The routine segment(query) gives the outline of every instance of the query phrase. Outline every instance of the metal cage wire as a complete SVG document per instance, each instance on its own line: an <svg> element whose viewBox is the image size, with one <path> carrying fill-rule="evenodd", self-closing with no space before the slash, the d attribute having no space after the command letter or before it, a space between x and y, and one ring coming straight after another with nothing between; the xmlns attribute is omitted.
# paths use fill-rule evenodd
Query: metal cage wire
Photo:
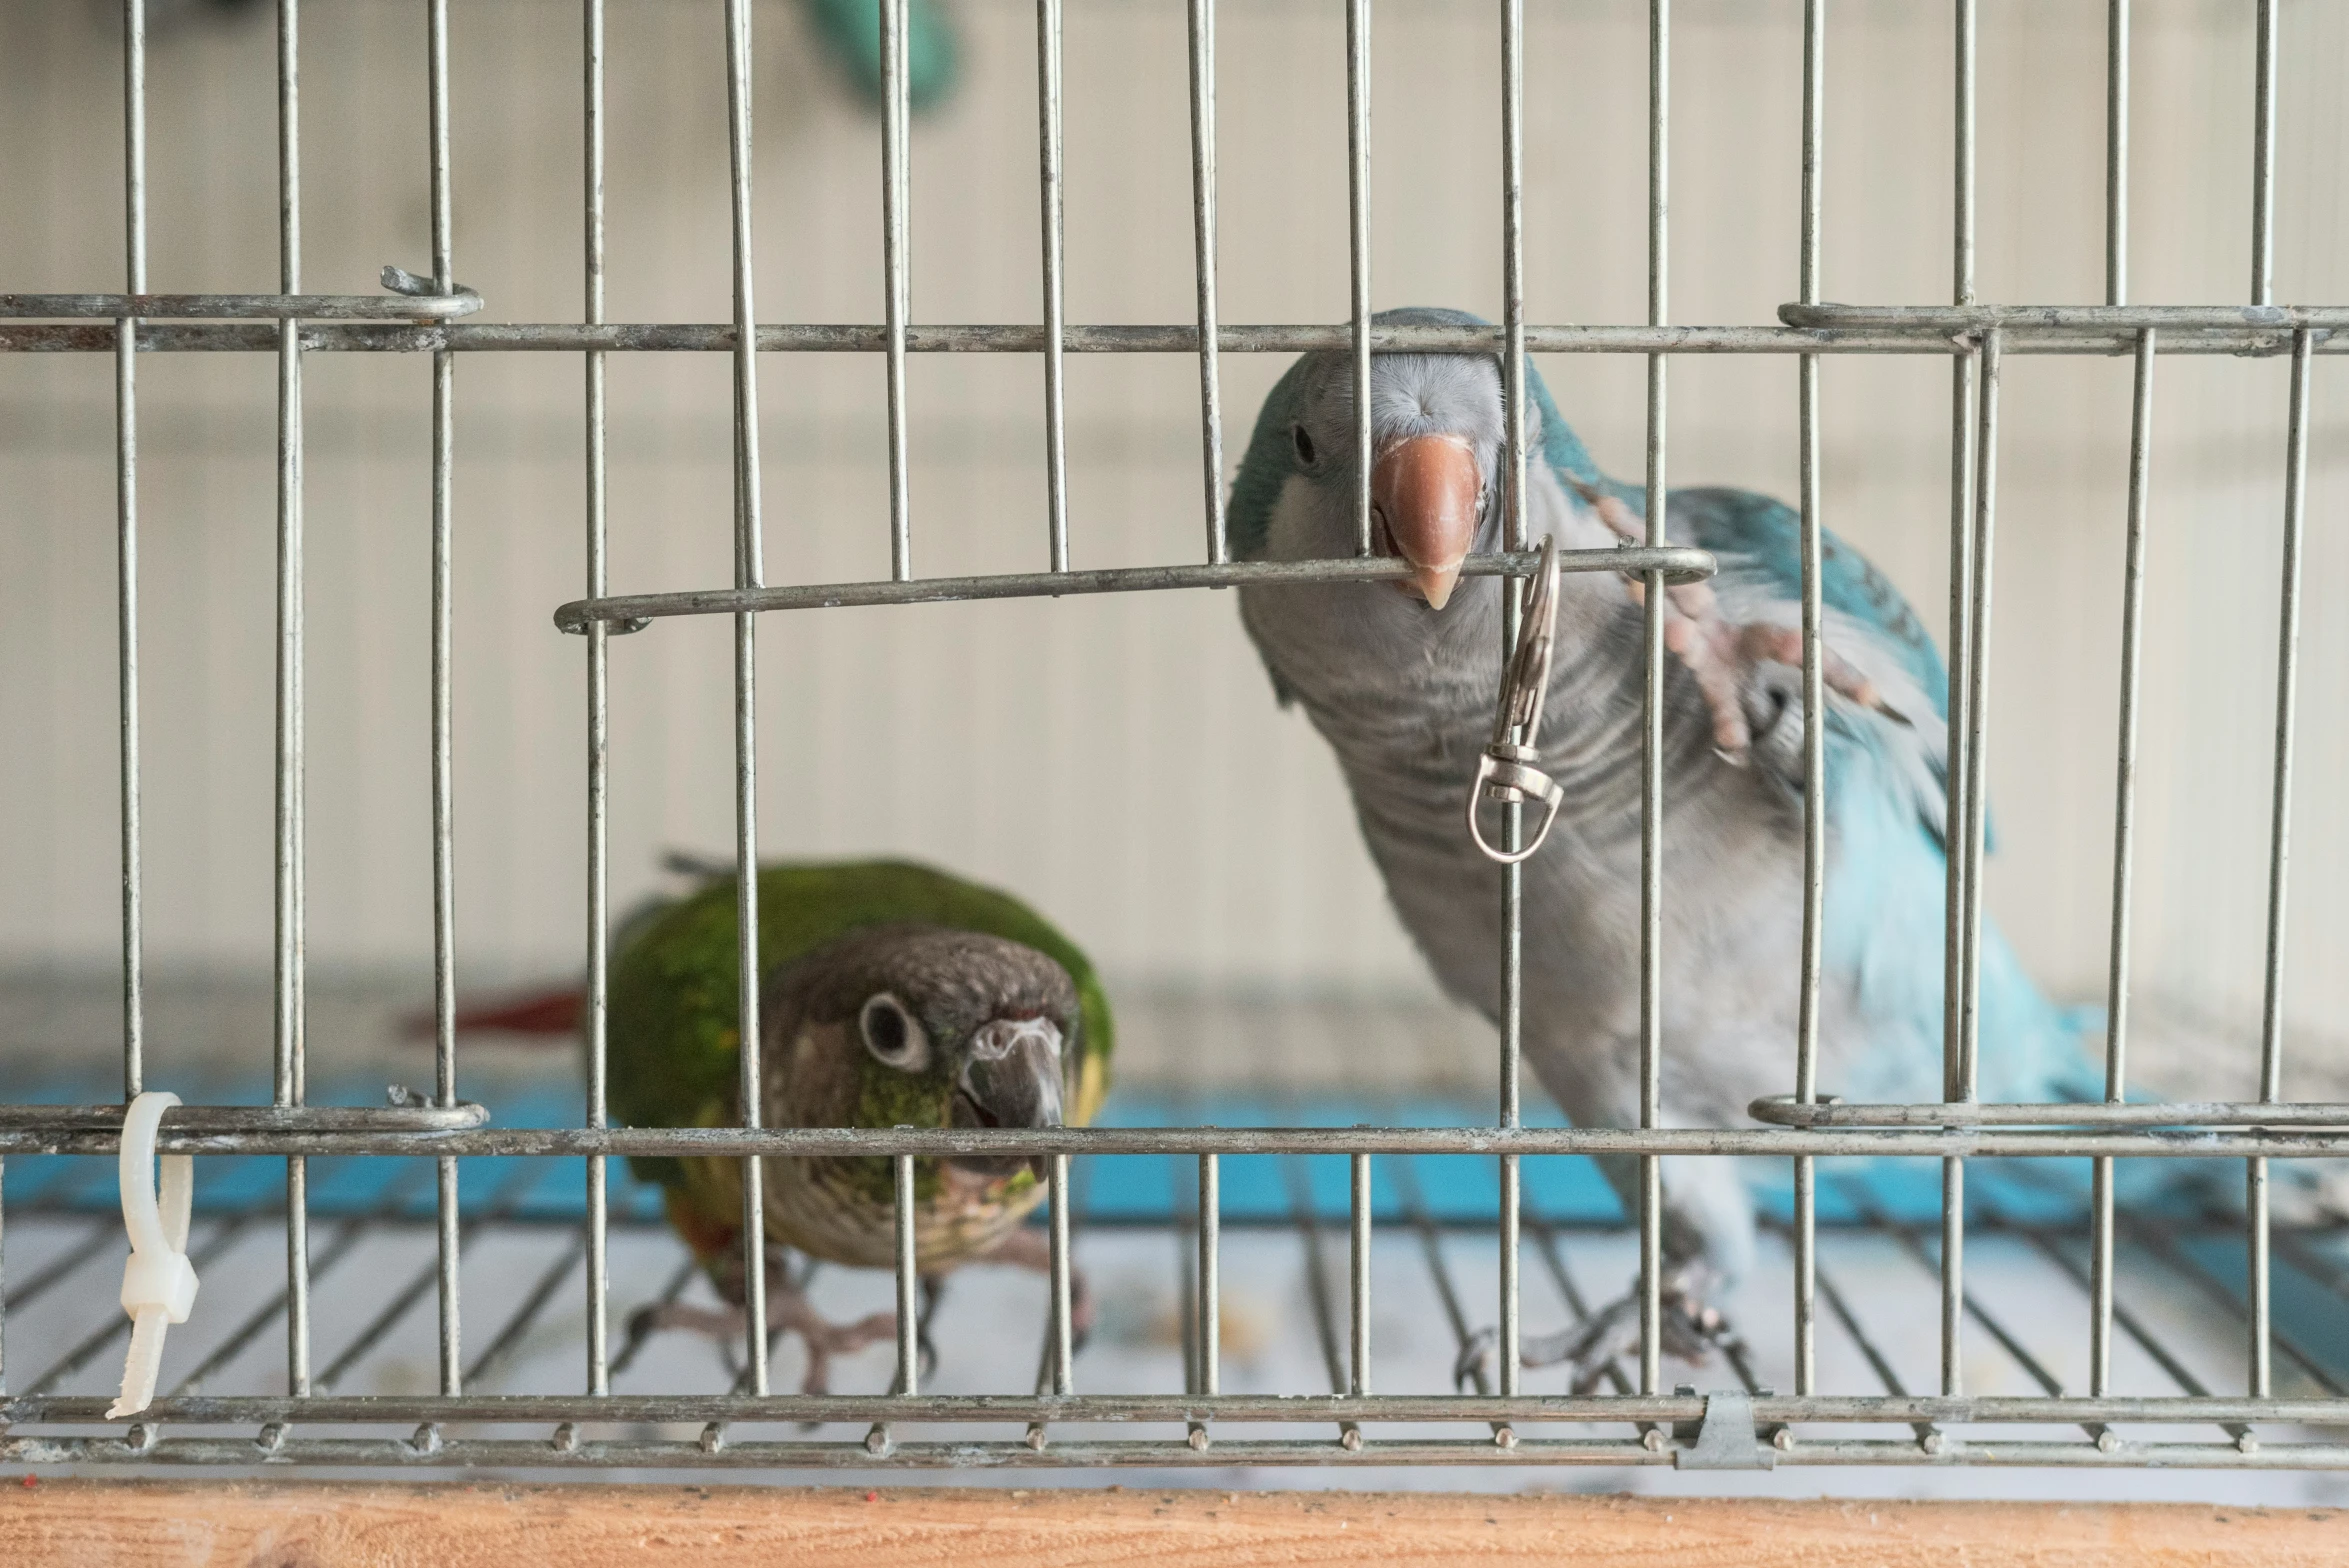
<svg viewBox="0 0 2349 1568"><path fill-rule="evenodd" d="M17 1462L867 1466L949 1464L1517 1463L2349 1466L2349 1442L2261 1440L2249 1424L2349 1425L2349 1393L2285 1340L2326 1398L2277 1398L2267 1161L2349 1154L2349 1106L2283 1103L2279 1086L2301 543L2305 528L2311 357L2336 351L2349 307L2280 307L2273 302L2277 0L2257 0L2250 299L2241 306L2134 306L2127 303L2130 0L2109 0L2105 298L2100 306L1993 306L1975 288L1976 0L1955 0L1952 303L1848 308L1823 302L1825 0L1804 0L1799 297L1772 327L1674 324L1668 294L1670 0L1649 0L1648 318L1643 325L1534 325L1524 318L1523 0L1501 0L1503 321L1496 327L1380 327L1371 318L1369 0L1345 0L1351 320L1335 326L1230 325L1219 319L1216 246L1215 0L1187 0L1196 321L1155 326L1091 326L1065 320L1060 0L1037 0L1041 325L920 326L909 320L906 0L880 0L885 320L879 327L759 323L753 293L750 0L724 0L734 319L726 325L615 323L604 319L605 30L602 0L582 0L584 306L580 322L473 323L481 299L456 281L450 183L447 0L427 0L430 196L429 276L385 268L388 297L302 293L298 0L278 0L280 292L174 296L147 292L143 0L124 6L125 293L0 296L0 350L110 352L116 361L125 1102L144 1087L140 900L138 354L272 351L278 359L274 1028L271 1105L175 1109L160 1145L175 1152L285 1159L285 1287L121 1436L28 1433L26 1427L92 1425L104 1401L48 1391L119 1334L116 1323L37 1376L22 1394L0 1388L0 1456ZM1403 574L1371 552L1367 386L1371 356L1420 349L1498 354L1508 389L1505 549L1466 564L1505 579L1504 639L1522 619L1528 550L1524 386L1529 352L1644 355L1647 535L1639 548L1563 553L1565 570L1635 572L1645 579L1639 1125L1627 1129L1521 1125L1522 874L1505 870L1496 1124L1489 1127L1059 1129L1047 1131L767 1129L760 1127L755 878L739 877L742 1126L619 1130L608 1125L609 638L680 614L733 617L736 859L757 863L757 617L768 610L1231 586L1269 581L1375 581ZM1837 354L1927 354L1951 361L1949 836L1944 1102L1870 1107L1822 1101L1817 1080L1826 828L1823 790L1807 789L1797 1071L1791 1095L1755 1106L1759 1128L1668 1128L1662 1125L1662 586L1712 571L1663 535L1671 355L1792 354L1798 363L1804 736L1807 777L1823 778L1820 417L1822 358ZM2255 1104L2127 1104L2130 907L2151 419L2157 356L2195 354L2289 357L2287 457L2259 1100ZM583 639L587 675L585 1117L570 1129L494 1128L458 1095L452 830L450 544L457 363L489 352L579 353L584 367L585 595L554 612ZM2132 355L2133 366L2105 1105L1984 1105L1976 1093L1992 561L1997 540L2000 381L2008 354ZM431 759L435 1087L430 1104L311 1109L304 1102L303 366L318 351L430 354ZM643 1342L634 1328L616 1347L610 1331L608 1159L616 1155L722 1153L743 1160L745 1268L750 1322L763 1323L761 1161L823 1154L890 1155L896 1186L897 1380L888 1395L773 1395L765 1334L753 1328L735 1389L724 1395L614 1395L611 1379ZM1031 1397L923 1394L911 1200L914 1157L988 1150L1049 1160L1049 1326ZM1771 1155L1792 1162L1794 1391L1768 1391L1733 1351L1744 1392L1702 1396L1661 1387L1661 1157ZM607 574L605 377L608 355L670 350L732 355L735 579L729 588L614 595ZM1044 364L1048 569L1040 572L921 578L914 571L905 356L915 352L1040 355ZM884 582L769 585L763 563L758 423L762 353L866 352L885 356L891 576ZM1203 459L1204 560L1190 566L1075 570L1066 504L1063 356L1115 352L1195 355ZM1354 558L1282 564L1231 560L1224 497L1219 354L1347 349L1357 387ZM1374 1393L1370 1270L1373 1160L1387 1158L1463 1344L1469 1324L1406 1158L1447 1153L1498 1158L1498 1384L1454 1397ZM1090 1396L1076 1392L1071 1317L1072 1159L1147 1152L1197 1163L1182 1253L1182 1395ZM2238 1395L2197 1382L2114 1294L2114 1160L2182 1156L2241 1158L2247 1167L2248 1380ZM1220 1249L1224 1155L1344 1154L1349 1166L1348 1270L1341 1288L1323 1259L1320 1222L1301 1197L1293 1206L1333 1393L1274 1397L1222 1392ZM1567 1153L1636 1157L1640 1358L1610 1393L1525 1395L1518 1385L1520 1254L1534 1255L1579 1311L1557 1226L1524 1210L1520 1162ZM2090 1157L2091 1245L2084 1261L2044 1232L2019 1232L2087 1290L2091 1378L2087 1395L2067 1394L1965 1284L1967 1162L1980 1157ZM1861 1327L1818 1251L1819 1160L1841 1154L1938 1157L1942 1171L1938 1245L1876 1213L1864 1217L1939 1276L1940 1386L1909 1393ZM311 1282L348 1252L365 1219L313 1251L306 1163L313 1155L429 1156L437 1249L432 1263L325 1369L313 1372ZM469 1155L585 1156L585 1225L469 1363L459 1294L461 1255L479 1226L512 1212L496 1194L480 1216L459 1219L457 1163ZM586 1367L581 1395L469 1395L584 1267ZM428 1291L437 1297L436 1394L340 1396L334 1383ZM0 1154L112 1153L117 1107L0 1106ZM285 1396L208 1395L202 1379L283 1318ZM1815 1337L1822 1302L1885 1383L1883 1395L1819 1392ZM2040 1382L2034 1397L1967 1393L1963 1329L1985 1327ZM2188 1391L2180 1397L2120 1397L2109 1386L2115 1325ZM729 1439L736 1423L869 1423L863 1443ZM892 1428L910 1422L1025 1423L1024 1439L901 1443ZM703 1422L698 1442L591 1436L589 1429L643 1421ZM2115 1423L2216 1425L2224 1441L2123 1441ZM2083 1437L1968 1443L1975 1423L2077 1427ZM1382 1440L1364 1433L1377 1422L1448 1422L1475 1430L1444 1440ZM1087 1424L1160 1422L1184 1434L1160 1442L1066 1436ZM1229 1422L1292 1422L1328 1435L1232 1442L1215 1436ZM291 1434L300 1427L419 1422L409 1440ZM1551 1438L1518 1427L1563 1422L1629 1427L1622 1437ZM444 1425L552 1426L551 1436L444 1436ZM167 1424L255 1428L255 1436L163 1436ZM217 1254L260 1212L232 1215L201 1246ZM19 1306L63 1277L56 1267L5 1296ZM1851 1436L1837 1426L1904 1424L1907 1438ZM1521 807L1504 808L1504 845L1523 843Z"/></svg>

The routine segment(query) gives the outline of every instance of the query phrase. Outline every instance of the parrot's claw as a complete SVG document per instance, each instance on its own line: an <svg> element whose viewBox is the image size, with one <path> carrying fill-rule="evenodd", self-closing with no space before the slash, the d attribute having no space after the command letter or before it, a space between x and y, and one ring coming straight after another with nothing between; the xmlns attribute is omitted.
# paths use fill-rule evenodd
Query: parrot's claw
<svg viewBox="0 0 2349 1568"><path fill-rule="evenodd" d="M802 1383L802 1392L811 1396L829 1393L829 1364L832 1356L855 1353L872 1344L894 1338L897 1320L893 1312L877 1312L850 1323L835 1324L818 1317L799 1297L797 1313L778 1325L789 1328L800 1335L806 1350L806 1368ZM783 1316L771 1301L770 1323Z"/></svg>
<svg viewBox="0 0 2349 1568"><path fill-rule="evenodd" d="M1497 1344L1497 1329L1487 1327L1471 1335L1463 1344L1454 1365L1453 1374L1456 1393L1469 1393L1473 1387L1479 1392L1489 1389Z"/></svg>
<svg viewBox="0 0 2349 1568"><path fill-rule="evenodd" d="M930 1334L930 1327L944 1293L946 1276L942 1274L921 1275L919 1282L922 1295L921 1307L917 1317L917 1364L919 1376L926 1381L932 1376L939 1362L939 1356Z"/></svg>
<svg viewBox="0 0 2349 1568"><path fill-rule="evenodd" d="M834 1356L852 1354L896 1334L895 1313L877 1312L848 1323L833 1323L816 1313L803 1291L770 1277L767 1314L769 1330L788 1331L801 1337L808 1358L801 1392L813 1395L828 1393L830 1359ZM670 1301L642 1308L630 1317L628 1327L632 1337L666 1329L685 1329L703 1334L729 1351L743 1336L748 1318L740 1305L712 1308Z"/></svg>
<svg viewBox="0 0 2349 1568"><path fill-rule="evenodd" d="M1566 1363L1572 1367L1571 1389L1577 1395L1588 1393L1607 1377L1620 1357L1637 1354L1640 1342L1640 1300L1635 1293L1615 1301L1592 1316L1553 1335L1529 1339L1522 1348L1521 1362L1530 1369ZM1660 1348L1664 1355L1693 1364L1704 1364L1715 1350L1736 1338L1722 1314L1683 1290L1667 1289L1661 1295Z"/></svg>
<svg viewBox="0 0 2349 1568"><path fill-rule="evenodd" d="M1757 666L1768 662L1801 668L1804 643L1799 629L1767 622L1734 623L1723 613L1718 597L1706 582L1697 581L1666 585L1665 645L1693 674L1710 713L1716 753L1733 766L1744 766L1754 738L1745 696ZM1910 719L1886 702L1873 681L1823 640L1820 648L1822 681L1828 690L1906 727ZM1577 486L1583 500L1625 544L1645 543L1645 525L1621 500L1594 487ZM1634 604L1645 602L1645 581L1633 576L1625 585Z"/></svg>
<svg viewBox="0 0 2349 1568"><path fill-rule="evenodd" d="M981 1260L1015 1266L1049 1275L1051 1267L1049 1245L1041 1231L1024 1226L1013 1231ZM1072 1263L1069 1270L1071 1347L1073 1353L1082 1351L1088 1341L1095 1314L1091 1291L1085 1273Z"/></svg>

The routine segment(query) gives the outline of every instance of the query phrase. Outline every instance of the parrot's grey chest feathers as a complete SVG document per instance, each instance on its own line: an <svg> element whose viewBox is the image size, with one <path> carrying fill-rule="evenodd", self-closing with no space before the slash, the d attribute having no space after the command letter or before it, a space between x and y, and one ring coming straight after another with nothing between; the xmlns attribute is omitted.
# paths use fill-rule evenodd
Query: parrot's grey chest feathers
<svg viewBox="0 0 2349 1568"><path fill-rule="evenodd" d="M1242 594L1244 618L1269 667L1335 751L1363 832L1397 913L1449 994L1492 1017L1499 1014L1502 870L1476 852L1463 820L1476 759L1489 738L1502 661L1499 583L1470 579L1440 614L1379 585L1250 588ZM1613 575L1569 575L1539 749L1567 796L1549 842L1525 867L1525 1052L1546 1086L1580 1124L1635 1121L1638 1084L1642 695L1640 616ZM1668 899L1666 903L1667 1111L1673 1121L1741 1120L1748 1100L1789 1083L1800 926L1800 805L1779 782L1724 765L1712 750L1702 711L1671 666L1666 718Z"/></svg>

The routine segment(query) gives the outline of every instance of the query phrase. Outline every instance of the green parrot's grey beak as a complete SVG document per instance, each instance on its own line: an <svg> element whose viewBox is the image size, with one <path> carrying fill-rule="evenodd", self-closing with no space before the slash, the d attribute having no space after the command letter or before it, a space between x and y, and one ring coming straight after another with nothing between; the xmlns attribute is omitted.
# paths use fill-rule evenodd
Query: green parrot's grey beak
<svg viewBox="0 0 2349 1568"><path fill-rule="evenodd" d="M976 1031L968 1044L953 1103L953 1125L966 1127L1049 1128L1062 1126L1062 1037L1056 1024L1041 1018L995 1019ZM1027 1165L1043 1176L1046 1162L1038 1158L972 1156L955 1158L950 1163L972 1173L1001 1178Z"/></svg>

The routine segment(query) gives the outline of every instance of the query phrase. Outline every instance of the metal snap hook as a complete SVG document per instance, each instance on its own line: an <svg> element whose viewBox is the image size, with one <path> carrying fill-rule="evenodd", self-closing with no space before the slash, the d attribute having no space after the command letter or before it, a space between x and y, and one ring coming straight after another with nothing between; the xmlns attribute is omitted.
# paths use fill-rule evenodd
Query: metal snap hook
<svg viewBox="0 0 2349 1568"><path fill-rule="evenodd" d="M1533 588L1515 646L1503 672L1491 740L1479 758L1466 803L1467 826L1474 844L1488 859L1504 865L1525 861L1540 849L1561 808L1564 790L1539 767L1540 755L1535 745L1552 668L1560 575L1555 538L1545 538L1533 578ZM1540 801L1545 812L1529 843L1515 852L1496 848L1482 834L1479 804L1487 800L1507 804Z"/></svg>

